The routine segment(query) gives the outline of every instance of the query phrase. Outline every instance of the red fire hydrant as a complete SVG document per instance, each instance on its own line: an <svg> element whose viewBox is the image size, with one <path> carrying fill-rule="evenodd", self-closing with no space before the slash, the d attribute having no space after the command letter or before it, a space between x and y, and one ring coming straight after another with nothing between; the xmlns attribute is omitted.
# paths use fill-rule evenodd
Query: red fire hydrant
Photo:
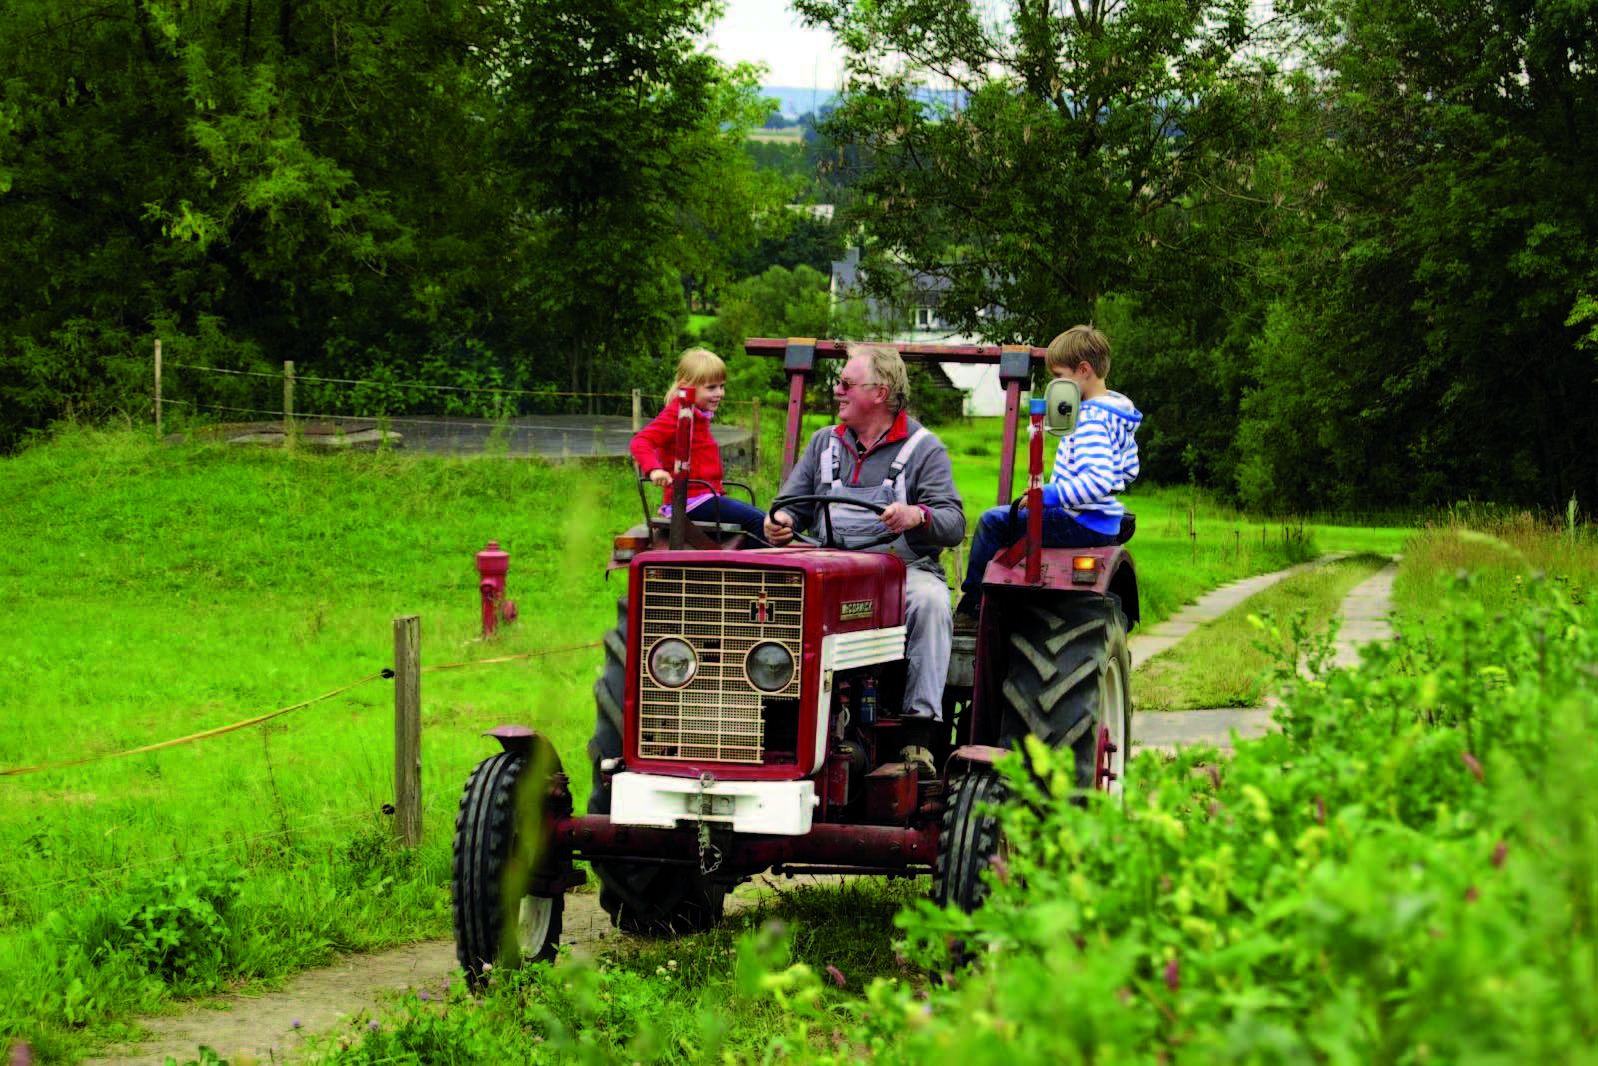
<svg viewBox="0 0 1598 1066"><path fill-rule="evenodd" d="M508 554L499 548L497 541L490 541L483 550L476 554L475 559L480 578L480 585L483 637L487 640L495 635L497 621L502 618L507 624L516 621L517 609L514 602L505 598L505 578L508 571Z"/></svg>

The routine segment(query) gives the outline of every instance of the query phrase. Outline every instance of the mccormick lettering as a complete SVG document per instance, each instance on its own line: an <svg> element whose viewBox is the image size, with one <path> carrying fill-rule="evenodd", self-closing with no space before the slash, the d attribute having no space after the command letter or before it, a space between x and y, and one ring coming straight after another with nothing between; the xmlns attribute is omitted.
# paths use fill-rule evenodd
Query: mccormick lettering
<svg viewBox="0 0 1598 1066"><path fill-rule="evenodd" d="M873 617L874 600L863 600L861 601L845 601L839 604L839 621L845 621Z"/></svg>

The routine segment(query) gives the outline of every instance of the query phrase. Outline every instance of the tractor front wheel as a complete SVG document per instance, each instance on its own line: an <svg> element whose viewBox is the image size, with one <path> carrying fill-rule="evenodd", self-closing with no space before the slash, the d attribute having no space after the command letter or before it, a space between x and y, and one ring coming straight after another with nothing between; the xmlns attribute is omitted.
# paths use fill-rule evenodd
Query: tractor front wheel
<svg viewBox="0 0 1598 1066"><path fill-rule="evenodd" d="M989 888L979 875L999 857L1002 843L996 807L1005 799L1006 790L1000 775L989 766L972 766L963 774L953 779L939 837L933 877L933 899L940 906L955 906L967 913L975 911L986 897Z"/></svg>
<svg viewBox="0 0 1598 1066"><path fill-rule="evenodd" d="M546 815L552 793L559 792L570 807L559 760L546 741L537 736L529 753L504 751L481 762L467 781L457 817L452 870L453 919L458 961L474 986L491 967L515 969L527 962L546 962L554 960L563 928L564 882L549 872L556 868L549 853L550 837Z"/></svg>

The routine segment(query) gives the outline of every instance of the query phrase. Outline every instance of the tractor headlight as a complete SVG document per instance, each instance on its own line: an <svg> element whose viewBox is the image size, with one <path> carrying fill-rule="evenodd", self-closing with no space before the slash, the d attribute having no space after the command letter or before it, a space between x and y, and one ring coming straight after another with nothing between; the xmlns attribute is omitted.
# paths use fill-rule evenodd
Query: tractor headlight
<svg viewBox="0 0 1598 1066"><path fill-rule="evenodd" d="M656 643L648 653L647 662L649 673L656 682L667 688L679 688L691 681L697 671L698 661L693 648L684 640L672 637L664 639Z"/></svg>
<svg viewBox="0 0 1598 1066"><path fill-rule="evenodd" d="M765 692L777 692L787 687L791 681L794 673L794 660L790 651L782 645L774 642L763 642L752 648L746 656L745 673L752 685Z"/></svg>

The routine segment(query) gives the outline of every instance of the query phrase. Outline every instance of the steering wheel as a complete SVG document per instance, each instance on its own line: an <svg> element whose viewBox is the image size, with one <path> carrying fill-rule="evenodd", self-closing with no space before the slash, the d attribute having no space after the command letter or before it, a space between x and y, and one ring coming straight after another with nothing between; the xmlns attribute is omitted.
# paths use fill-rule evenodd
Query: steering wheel
<svg viewBox="0 0 1598 1066"><path fill-rule="evenodd" d="M825 538L820 541L795 531L795 538L804 543L816 546L854 550L863 550L892 543L905 535L885 529L883 534L859 544L845 545L837 541L829 509L833 505L859 507L881 516L887 507L868 501L852 500L847 498L829 495L795 495L773 499L768 513L776 513L783 505L795 503L817 503L822 505L823 524L826 530Z"/></svg>

